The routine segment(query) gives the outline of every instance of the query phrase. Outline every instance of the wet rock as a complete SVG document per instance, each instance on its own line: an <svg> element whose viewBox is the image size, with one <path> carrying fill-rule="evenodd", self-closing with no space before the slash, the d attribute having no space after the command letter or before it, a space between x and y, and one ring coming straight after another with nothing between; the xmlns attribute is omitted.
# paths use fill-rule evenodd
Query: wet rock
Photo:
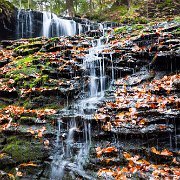
<svg viewBox="0 0 180 180"><path fill-rule="evenodd" d="M0 90L0 97L9 98L17 98L18 96L18 92L16 91L12 91Z"/></svg>
<svg viewBox="0 0 180 180"><path fill-rule="evenodd" d="M174 52L166 51L162 52L161 52L157 54L154 58L151 63L151 67L158 68L160 70L168 70L172 71L177 70L180 68L180 65L178 61L179 57L179 55Z"/></svg>
<svg viewBox="0 0 180 180"><path fill-rule="evenodd" d="M69 163L65 168L70 171L73 171L76 175L77 176L78 176L85 179L90 180L94 178L90 175L87 175L85 171L79 169L79 167L78 169L76 165L72 164Z"/></svg>
<svg viewBox="0 0 180 180"><path fill-rule="evenodd" d="M86 31L86 35L90 37L96 37L97 38L102 36L102 32L98 30L92 30L87 32Z"/></svg>
<svg viewBox="0 0 180 180"><path fill-rule="evenodd" d="M170 39L166 41L165 42L164 44L167 45L173 44L172 45L178 44L179 45L180 44L180 40L178 39Z"/></svg>
<svg viewBox="0 0 180 180"><path fill-rule="evenodd" d="M14 41L10 40L3 40L2 39L1 44L5 49L7 46L12 46L14 43Z"/></svg>
<svg viewBox="0 0 180 180"><path fill-rule="evenodd" d="M43 166L32 162L31 163L27 163L21 164L18 166L18 171L22 173L23 179L29 179L31 178L36 179L40 176L42 175L43 171Z"/></svg>
<svg viewBox="0 0 180 180"><path fill-rule="evenodd" d="M33 117L21 117L18 122L21 124L28 125L32 125L36 124L37 118Z"/></svg>
<svg viewBox="0 0 180 180"><path fill-rule="evenodd" d="M0 10L1 8L0 15L0 22L1 26L0 31L0 40L5 39L13 39L14 35L15 37L16 21L16 16L17 10L14 5L7 1L4 1L4 0L0 2Z"/></svg>
<svg viewBox="0 0 180 180"><path fill-rule="evenodd" d="M160 51L169 51L170 49L168 45L160 45L162 46L158 46L157 50Z"/></svg>
<svg viewBox="0 0 180 180"><path fill-rule="evenodd" d="M149 34L141 35L141 36L136 38L135 40L134 38L134 41L137 45L141 47L142 46L146 46L152 44L157 41L157 40L159 36L159 34L153 33Z"/></svg>
<svg viewBox="0 0 180 180"><path fill-rule="evenodd" d="M162 125L164 129L161 129L161 125L150 125L141 129L142 128L134 127L129 125L129 127L124 127L112 128L111 131L112 132L119 134L128 134L133 135L144 134L152 136L154 135L155 137L158 133L159 135L161 134L169 132L173 132L173 126L168 126L170 127Z"/></svg>
<svg viewBox="0 0 180 180"><path fill-rule="evenodd" d="M6 143L6 137L2 134L0 134L0 145L2 145Z"/></svg>
<svg viewBox="0 0 180 180"><path fill-rule="evenodd" d="M171 164L174 157L173 158L173 154L172 156L163 155L159 155L152 152L150 153L151 159L151 160L155 162L157 164L169 164L170 165Z"/></svg>
<svg viewBox="0 0 180 180"><path fill-rule="evenodd" d="M16 178L11 174L9 174L1 170L0 171L0 179L5 180L14 180Z"/></svg>
<svg viewBox="0 0 180 180"><path fill-rule="evenodd" d="M178 80L176 80L173 82L173 86L175 86L175 88L180 89L180 80L176 79Z"/></svg>
<svg viewBox="0 0 180 180"><path fill-rule="evenodd" d="M0 68L4 66L10 62L10 59L4 59L0 60Z"/></svg>
<svg viewBox="0 0 180 180"><path fill-rule="evenodd" d="M8 154L2 153L0 153L0 168L10 167L16 163L12 158L12 156L11 158Z"/></svg>

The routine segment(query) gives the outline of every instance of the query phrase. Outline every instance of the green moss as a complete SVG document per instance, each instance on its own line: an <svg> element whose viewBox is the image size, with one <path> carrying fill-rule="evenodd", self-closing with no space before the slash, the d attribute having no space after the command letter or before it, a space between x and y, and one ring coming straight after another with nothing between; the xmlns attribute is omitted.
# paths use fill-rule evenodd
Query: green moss
<svg viewBox="0 0 180 180"><path fill-rule="evenodd" d="M35 66L31 66L33 67L27 67L29 68L25 67L27 68L23 67L25 68L15 70L10 73L7 74L11 76L9 77L13 77L15 81L17 81L21 79L21 81L24 77L24 75L30 75L34 73L37 73L38 71Z"/></svg>
<svg viewBox="0 0 180 180"><path fill-rule="evenodd" d="M173 0L166 0L163 2L159 2L161 3L157 4L157 7L160 9L162 9L166 7L173 7Z"/></svg>
<svg viewBox="0 0 180 180"><path fill-rule="evenodd" d="M9 2L4 0L0 0L0 5L0 9L3 9L1 7L4 6L7 10L11 11L15 9L15 7L13 6L14 5Z"/></svg>
<svg viewBox="0 0 180 180"><path fill-rule="evenodd" d="M116 28L115 31L116 34L123 33L132 32L130 31L140 30L144 28L144 25L138 24L134 24L136 25L128 26L124 26Z"/></svg>
<svg viewBox="0 0 180 180"><path fill-rule="evenodd" d="M37 43L32 43L24 45L19 46L14 49L14 51L17 51L23 49L30 49L36 47L41 47L42 45L42 43L40 42L35 42Z"/></svg>
<svg viewBox="0 0 180 180"><path fill-rule="evenodd" d="M148 22L147 18L143 17L135 17L129 16L125 15L127 16L122 16L120 22L126 24L138 24L136 23L141 24L147 24Z"/></svg>
<svg viewBox="0 0 180 180"><path fill-rule="evenodd" d="M43 45L41 41L34 41L36 42L32 42L28 44L17 46L18 47L14 48L14 52L18 55L22 55L23 56L31 54L33 54L41 49L42 45Z"/></svg>
<svg viewBox="0 0 180 180"><path fill-rule="evenodd" d="M178 23L180 23L180 16L178 16L173 19Z"/></svg>
<svg viewBox="0 0 180 180"><path fill-rule="evenodd" d="M59 37L54 37L49 40L49 41L54 42L59 41Z"/></svg>
<svg viewBox="0 0 180 180"><path fill-rule="evenodd" d="M12 71L7 73L6 76L6 77L10 77L14 79L17 84L20 80L22 82L23 79L27 79L27 77L26 76L32 75L32 74L40 72L35 65L32 65L33 56L32 58L32 56L28 56L24 58L16 61L14 64L14 65L16 68L16 69ZM27 66L28 63L28 68ZM32 79L30 78L29 78L28 79Z"/></svg>
<svg viewBox="0 0 180 180"><path fill-rule="evenodd" d="M128 11L128 10L127 6L120 6L115 10L118 10L120 12L120 16L121 16L125 15Z"/></svg>
<svg viewBox="0 0 180 180"><path fill-rule="evenodd" d="M39 160L43 159L42 146L40 143L35 142L31 141L31 142L27 140L19 139L16 137L12 137L8 138L8 144L6 145L5 146L2 151L12 156L12 158L16 161L22 163L20 162L25 162Z"/></svg>
<svg viewBox="0 0 180 180"><path fill-rule="evenodd" d="M19 123L22 124L28 125L32 125L36 123L36 118L34 117L28 117L24 116L20 118Z"/></svg>
<svg viewBox="0 0 180 180"><path fill-rule="evenodd" d="M136 24L132 26L132 29L135 30L140 30L144 28L144 25L138 24Z"/></svg>
<svg viewBox="0 0 180 180"><path fill-rule="evenodd" d="M127 30L128 26L121 26L123 27L116 28L115 31L116 34L123 33Z"/></svg>
<svg viewBox="0 0 180 180"><path fill-rule="evenodd" d="M16 62L16 66L25 66L26 63L31 63L33 59L33 56L28 56L24 58L17 61Z"/></svg>
<svg viewBox="0 0 180 180"><path fill-rule="evenodd" d="M40 43L42 41L42 37L38 37L36 38L31 38L29 39L29 43L33 43L36 42L37 44L38 40Z"/></svg>

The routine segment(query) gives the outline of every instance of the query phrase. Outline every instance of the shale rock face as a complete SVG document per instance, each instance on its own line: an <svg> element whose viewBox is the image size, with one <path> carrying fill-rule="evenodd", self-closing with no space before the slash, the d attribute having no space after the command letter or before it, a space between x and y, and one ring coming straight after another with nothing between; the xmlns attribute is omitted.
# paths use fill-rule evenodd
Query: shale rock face
<svg viewBox="0 0 180 180"><path fill-rule="evenodd" d="M0 31L0 40L5 39L13 39L15 37L16 21L16 15L17 11L15 7L10 3L9 2L4 0L0 0L0 22L1 26Z"/></svg>
<svg viewBox="0 0 180 180"><path fill-rule="evenodd" d="M14 39L27 38L33 38L42 36L43 32L43 13L39 11L27 10L25 10L21 9L23 10L18 10L16 18L16 33Z"/></svg>
<svg viewBox="0 0 180 180"><path fill-rule="evenodd" d="M142 27L137 26L127 27L120 27L101 38L97 38L104 32L93 30L81 35L51 38L41 37L37 38L2 41L0 55L0 167L0 177L4 178L45 179L50 179L51 175L58 177L59 169L63 171L66 179L84 178L89 179L103 179L150 178L178 177L179 154L178 150L179 146L178 141L180 129L179 124L179 68L178 64L179 36L179 25L173 21ZM94 83L100 88L95 87L98 95L94 94ZM105 79L104 88L102 79ZM97 76L92 79L93 75Z"/></svg>

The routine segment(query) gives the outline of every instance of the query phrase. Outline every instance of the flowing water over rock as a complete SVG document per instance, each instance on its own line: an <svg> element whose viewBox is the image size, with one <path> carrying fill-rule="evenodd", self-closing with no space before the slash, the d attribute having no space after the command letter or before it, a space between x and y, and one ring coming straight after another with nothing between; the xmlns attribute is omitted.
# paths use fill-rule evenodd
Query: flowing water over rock
<svg viewBox="0 0 180 180"><path fill-rule="evenodd" d="M28 38L32 37L33 25L33 21L32 23L33 18L33 14L31 10L27 11L21 10L19 10L17 16L17 24L18 22L17 29L17 38Z"/></svg>
<svg viewBox="0 0 180 180"><path fill-rule="evenodd" d="M0 143L2 151L0 158L0 168L9 173L6 168L10 165L17 171L14 176L21 176L25 179L50 179L54 180L69 179L124 179L129 178L148 179L156 177L177 177L179 138L179 98L179 68L177 62L178 56L179 40L175 38L173 33L165 34L174 28L178 29L177 25L173 23L166 27L160 35L154 31L150 34L149 33L129 38L128 34L121 37L110 29L110 23L97 25L101 30L93 30L89 23L86 21L79 24L80 29L79 33L85 29L89 31L82 35L51 38L40 38L22 39L14 41L2 41L3 47L0 64L0 103L7 103L5 108L0 109L1 126ZM47 27L52 25L55 33L60 26L56 26L59 22L57 17L51 14L51 18L46 17ZM26 105L26 107L15 107L14 99L19 106ZM60 110L45 109L52 106ZM45 33L49 36L51 31L47 30ZM27 54L31 54L26 58L20 59ZM20 77L16 78L18 71ZM13 135L18 139L14 141ZM160 66L163 71L158 71ZM39 106L46 108L41 110ZM9 160L7 165L5 159Z"/></svg>
<svg viewBox="0 0 180 180"><path fill-rule="evenodd" d="M76 26L76 22L72 20L63 19L58 17L54 14L49 12L43 12L43 36L47 37L64 36L62 35L67 36L65 35L71 36L75 35L77 32Z"/></svg>
<svg viewBox="0 0 180 180"><path fill-rule="evenodd" d="M91 175L84 171L83 167L88 160L90 147L92 142L91 137L91 121L93 117L93 114L97 108L98 103L103 100L104 92L106 88L105 61L101 53L105 48L109 48L104 40L104 36L103 38L91 40L92 48L89 49L89 53L85 57L83 61L83 68L85 72L85 76L89 78L88 87L88 91L82 93L84 97L82 100L75 101L72 105L60 113L59 116L60 119L58 127L63 127L57 129L57 152L53 158L52 167L52 174L51 179L55 180L56 179L68 178L73 179L73 177L78 176L82 177L86 179L94 179Z"/></svg>
<svg viewBox="0 0 180 180"><path fill-rule="evenodd" d="M105 25L100 24L92 22L86 19L81 19L75 18L74 20L72 19L68 19L64 17L58 17L56 14L49 12L44 11L44 12L30 10L26 10L20 9L17 13L16 39L23 38L28 38L42 36L49 37L70 36L83 33L92 30L102 30Z"/></svg>
<svg viewBox="0 0 180 180"><path fill-rule="evenodd" d="M110 48L108 44L108 39L103 37L91 41L92 46L88 51L83 60L84 77L88 77L88 90L83 92L83 98L75 102L69 107L60 113L59 117L61 120L62 129L56 133L61 137L60 144L56 145L57 150L52 163L52 174L51 179L75 179L77 176L85 179L95 179L98 177L92 173L94 168L103 167L99 169L98 175L106 179L113 179L111 175L107 174L114 172L108 169L111 165L124 164L131 156L126 157L126 151L137 153L143 154L148 151L156 152L151 147L153 145L158 149L163 147L159 144L169 139L165 147L172 149L177 147L177 136L171 134L176 133L176 128L174 122L163 125L158 120L163 119L164 113L161 108L156 111L153 102L154 94L147 104L139 103L146 98L146 93L154 93L152 89L145 82L154 78L154 74L148 69L147 62L143 62L142 58L138 70L136 63L139 63L137 57L132 54L133 44L127 40L124 48L121 44L118 48L127 52L118 59L118 52ZM172 117L166 115L169 119L177 116L177 112L173 110ZM133 74L131 77L122 78L126 73ZM155 143L156 132L160 136ZM163 139L163 134L168 135L167 139ZM96 158L94 154L93 149L96 149ZM163 75L157 73L157 76L163 77ZM149 106L153 109L152 111L148 110ZM104 166L108 168L105 170ZM140 71L135 73L136 70ZM140 96L138 93L140 90ZM121 78L117 81L115 80ZM134 140L138 142L137 144Z"/></svg>

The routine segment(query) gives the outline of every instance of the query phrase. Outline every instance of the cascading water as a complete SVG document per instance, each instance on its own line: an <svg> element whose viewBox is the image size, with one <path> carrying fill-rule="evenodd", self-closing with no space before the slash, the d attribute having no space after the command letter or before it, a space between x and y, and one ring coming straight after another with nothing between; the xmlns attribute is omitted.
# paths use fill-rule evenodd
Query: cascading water
<svg viewBox="0 0 180 180"><path fill-rule="evenodd" d="M64 178L67 179L75 179L74 174L78 175L86 179L95 179L84 170L84 165L88 162L89 151L92 144L91 131L91 120L95 111L97 108L97 103L104 98L104 93L106 86L105 62L105 58L103 54L103 50L109 48L106 41L103 37L99 39L95 39L91 42L92 46L89 50L89 52L84 58L83 63L83 67L85 71L85 76L89 78L88 84L89 84L88 92L84 92L88 97L84 99L78 101L74 103L72 110L66 110L59 115L62 120L67 121L66 125L58 126L57 131L57 141L62 141L56 144L57 150L53 158L52 167L52 171L51 180L60 180ZM64 128L61 126L65 126Z"/></svg>
<svg viewBox="0 0 180 180"><path fill-rule="evenodd" d="M83 31L83 29L82 24L78 23L78 30L79 36Z"/></svg>
<svg viewBox="0 0 180 180"><path fill-rule="evenodd" d="M28 38L32 37L33 25L32 19L33 19L32 11L30 10L26 11L22 10L19 10L17 16L17 24L18 22L16 33L17 31L17 38Z"/></svg>
<svg viewBox="0 0 180 180"><path fill-rule="evenodd" d="M99 39L95 40L96 42L96 46L93 41L92 43L93 47L90 49L89 50L89 54L87 55L86 56L83 63L85 70L86 68L89 72L90 82L89 84L90 94L91 97L96 97L99 95L98 93L98 89L100 89L100 95L100 96L104 96L105 85L106 83L105 81L106 77L105 75L104 58L98 56L101 51L105 48L105 45L102 44L102 38ZM99 73L97 71L97 69L99 69ZM98 78L98 75L96 74L100 74Z"/></svg>
<svg viewBox="0 0 180 180"><path fill-rule="evenodd" d="M82 32L82 28L77 32L78 31L76 22L72 20L63 19L58 17L54 14L49 12L43 12L43 14L40 12L36 12L29 10L19 10L17 16L17 26L16 30L17 38L28 38L40 36L50 37L63 36L71 36L76 34L80 32ZM42 30L41 28L42 25ZM35 31L36 33L33 32ZM40 24L41 22L41 26Z"/></svg>
<svg viewBox="0 0 180 180"><path fill-rule="evenodd" d="M58 17L58 16L53 13L44 11L44 12L28 10L19 10L17 14L17 25L16 30L17 38L29 38L42 36L49 37L70 36L72 36L78 34L84 33L93 29L96 30L98 29L103 32L103 36L104 36L104 32L103 25L100 23L95 23L88 20L87 20L80 22L76 22L73 20L66 19Z"/></svg>
<svg viewBox="0 0 180 180"><path fill-rule="evenodd" d="M67 35L70 36L75 35L77 30L76 29L76 22L72 20L63 19L58 17L54 14L49 12L43 12L43 36L47 37L51 37Z"/></svg>
<svg viewBox="0 0 180 180"><path fill-rule="evenodd" d="M43 12L43 36L48 37L49 37L50 33L49 30L50 32L51 20L51 13L47 12Z"/></svg>

